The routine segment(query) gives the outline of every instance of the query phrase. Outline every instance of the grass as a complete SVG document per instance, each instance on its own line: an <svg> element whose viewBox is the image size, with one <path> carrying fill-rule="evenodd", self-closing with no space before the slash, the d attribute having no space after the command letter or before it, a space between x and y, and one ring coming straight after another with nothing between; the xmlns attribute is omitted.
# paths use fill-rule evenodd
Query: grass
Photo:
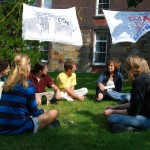
<svg viewBox="0 0 150 150"><path fill-rule="evenodd" d="M148 150L150 146L150 131L136 132L130 133L130 132L115 134L110 131L107 125L106 119L103 112L107 106L112 105L116 105L118 102L108 101L102 101L101 103L97 102L93 99L95 92L95 87L96 81L99 75L100 74L84 73L77 73L77 80L78 84L76 88L85 87L89 88L89 92L87 96L87 99L83 102L78 101L70 102L63 100L59 102L59 104L41 106L38 108L51 109L58 109L60 113L59 119L61 124L61 127L57 129L45 129L34 135L9 136L4 135L0 135L0 149L3 150L34 150L32 149L39 150L86 150L101 150L99 149L106 150L116 150L114 149L121 150ZM126 92L130 91L130 84L125 82L123 90ZM50 73L54 80L58 73Z"/></svg>

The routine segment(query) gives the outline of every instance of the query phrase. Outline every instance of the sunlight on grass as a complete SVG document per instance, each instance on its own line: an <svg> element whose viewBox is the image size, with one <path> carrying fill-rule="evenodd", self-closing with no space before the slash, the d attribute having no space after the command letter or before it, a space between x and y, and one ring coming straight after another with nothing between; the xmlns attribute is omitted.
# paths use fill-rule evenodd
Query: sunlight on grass
<svg viewBox="0 0 150 150"><path fill-rule="evenodd" d="M100 102L95 101L94 97L95 95L95 89L96 81L98 78L99 74L85 73L80 73L76 75L78 84L75 88L87 87L89 91L87 95L87 99L82 102L77 100L72 102L67 102L69 101L62 100L57 104L43 105L38 107L48 110L49 109L58 109L60 113L59 119L62 126L56 129L46 129L41 131L35 135L8 136L1 135L0 145L2 150L8 149L15 150L34 150L32 149L41 150L86 150L116 150L148 150L150 146L150 131L127 133L123 133L117 134L111 133L108 127L107 123L106 118L103 114L103 112L107 106L112 105L116 105L117 102L107 100ZM128 92L130 91L131 87L129 83L124 83L123 91ZM57 73L50 73L55 80Z"/></svg>

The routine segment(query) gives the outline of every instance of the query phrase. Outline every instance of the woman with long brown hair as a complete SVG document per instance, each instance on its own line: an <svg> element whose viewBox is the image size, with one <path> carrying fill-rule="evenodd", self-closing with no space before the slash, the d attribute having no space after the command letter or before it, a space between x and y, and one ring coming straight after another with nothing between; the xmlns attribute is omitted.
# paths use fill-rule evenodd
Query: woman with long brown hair
<svg viewBox="0 0 150 150"><path fill-rule="evenodd" d="M102 72L100 75L98 81L97 79L96 93L96 97L97 101L102 101L104 99L112 99L123 103L130 100L130 93L120 93L122 92L122 88L123 76L121 72L120 71L120 63L116 60L112 60L114 59L110 60L109 60L106 66L106 71Z"/></svg>

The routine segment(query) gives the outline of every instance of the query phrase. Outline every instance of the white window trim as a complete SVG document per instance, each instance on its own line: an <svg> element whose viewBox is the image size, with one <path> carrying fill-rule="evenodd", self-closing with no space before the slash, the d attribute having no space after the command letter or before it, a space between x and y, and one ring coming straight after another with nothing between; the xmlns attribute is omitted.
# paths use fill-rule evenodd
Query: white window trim
<svg viewBox="0 0 150 150"><path fill-rule="evenodd" d="M93 65L102 65L100 66L106 65L107 56L108 46L108 38L107 36L107 40L100 40L98 41L106 42L106 52L105 63L95 63L95 56L96 48L96 44L98 40L96 40L96 34L98 30L95 30L94 33L94 40L93 53Z"/></svg>
<svg viewBox="0 0 150 150"><path fill-rule="evenodd" d="M104 16L104 14L100 14L98 13L99 9L98 4L99 4L99 0L96 0L96 16ZM109 6L110 4L110 0L109 1Z"/></svg>

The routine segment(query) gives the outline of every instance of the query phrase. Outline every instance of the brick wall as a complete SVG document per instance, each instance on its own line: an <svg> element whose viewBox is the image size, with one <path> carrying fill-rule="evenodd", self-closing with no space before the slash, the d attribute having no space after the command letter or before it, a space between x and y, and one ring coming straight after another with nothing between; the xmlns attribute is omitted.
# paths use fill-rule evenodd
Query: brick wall
<svg viewBox="0 0 150 150"><path fill-rule="evenodd" d="M77 63L78 71L90 72L89 71L95 72L103 70L105 66L92 66L93 52L93 30L97 28L98 27L102 28L104 27L108 29L107 24L104 17L102 18L95 17L95 12L96 0L53 0L52 3L53 8L61 9L64 8L68 8L76 6L77 17L80 25L81 33L82 31L83 42L83 46L81 47L74 46L57 43L51 43L51 46L49 52L49 56L50 60L49 61L50 71L59 71L63 70L63 63L64 63L66 59L70 58L76 61ZM109 59L116 58L120 60L124 67L124 62L126 58L130 55L134 55L135 54L143 57L147 59L150 64L150 49L149 51L150 45L150 33L147 33L146 35L141 38L140 39L137 43L120 43L113 45L110 43L108 57ZM112 0L110 2L110 10L139 11L150 11L150 0L143 0L143 3L140 3L136 8L132 7L128 9L127 8L127 1L125 0Z"/></svg>
<svg viewBox="0 0 150 150"><path fill-rule="evenodd" d="M139 39L137 43L132 43L126 42L115 44L110 46L109 55L110 59L115 58L119 60L122 64L122 65L124 69L124 63L126 59L129 55L137 55L141 57L144 57L148 62L150 66L150 34L149 32ZM121 4L120 1L121 0L112 0L111 3L111 9L114 10L134 11L150 11L150 1L148 0L143 0L143 2L139 4L136 8L134 7L130 7L132 8L127 9L127 5L126 0L123 0Z"/></svg>
<svg viewBox="0 0 150 150"><path fill-rule="evenodd" d="M67 58L68 59L72 59L77 62L77 67L78 71L83 72L90 71L91 67L90 69L89 56L91 55L90 52L90 39L91 41L90 35L90 31L88 30L84 31L82 31L83 42L84 42L83 46L81 47L69 45L67 45L59 43L52 43L52 45L49 55L50 60L49 63L50 67L50 71L60 71L64 69L63 66L63 65Z"/></svg>
<svg viewBox="0 0 150 150"><path fill-rule="evenodd" d="M91 29L93 25L93 14L95 14L95 1L91 0L87 0L83 1L79 0L53 0L52 3L52 8L59 9L68 8L76 6L76 12L82 34L83 44L84 45L80 47L78 46L67 45L59 43L51 43L52 46L51 47L49 51L49 65L50 71L60 71L64 70L63 65L66 59L72 59L77 62L77 67L78 71L83 72L87 72L91 71L92 51L92 40L93 32Z"/></svg>
<svg viewBox="0 0 150 150"><path fill-rule="evenodd" d="M137 43L120 43L113 45L112 44L109 52L110 56L110 58L114 58L119 59L123 66L124 66L125 59L129 56L132 55L137 55L144 58L148 61L148 62L150 66L150 41L149 43L150 39L150 32L148 32L148 33L144 35L144 36L139 39Z"/></svg>

